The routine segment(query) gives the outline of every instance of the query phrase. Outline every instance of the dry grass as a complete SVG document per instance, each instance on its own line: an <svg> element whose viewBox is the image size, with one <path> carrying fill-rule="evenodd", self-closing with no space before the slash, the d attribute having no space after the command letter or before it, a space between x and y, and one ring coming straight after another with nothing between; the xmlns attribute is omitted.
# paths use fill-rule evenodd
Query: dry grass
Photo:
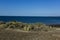
<svg viewBox="0 0 60 40"><path fill-rule="evenodd" d="M56 29L54 32L54 28L47 26L44 24L36 23L38 24L30 24L18 22L7 22L5 23L0 23L0 40L60 40L60 36L58 36L58 33L60 35L60 31L56 31Z"/></svg>

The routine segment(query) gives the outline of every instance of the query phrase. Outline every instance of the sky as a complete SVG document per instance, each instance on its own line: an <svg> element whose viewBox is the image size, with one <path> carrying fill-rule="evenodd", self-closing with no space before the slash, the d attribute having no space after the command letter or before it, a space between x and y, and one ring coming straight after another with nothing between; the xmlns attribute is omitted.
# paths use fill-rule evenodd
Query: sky
<svg viewBox="0 0 60 40"><path fill-rule="evenodd" d="M60 16L60 0L0 0L0 16Z"/></svg>

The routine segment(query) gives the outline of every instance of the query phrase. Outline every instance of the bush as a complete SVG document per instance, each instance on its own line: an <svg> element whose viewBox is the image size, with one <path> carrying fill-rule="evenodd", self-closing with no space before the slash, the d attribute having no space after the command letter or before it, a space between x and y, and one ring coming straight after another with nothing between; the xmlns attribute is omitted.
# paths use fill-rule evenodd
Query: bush
<svg viewBox="0 0 60 40"><path fill-rule="evenodd" d="M16 29L14 28L16 28L15 25L9 25L8 28Z"/></svg>
<svg viewBox="0 0 60 40"><path fill-rule="evenodd" d="M0 27L0 29L2 29L6 28L6 25L5 24L1 24Z"/></svg>
<svg viewBox="0 0 60 40"><path fill-rule="evenodd" d="M44 25L46 24L40 23L25 23L13 21L9 22L4 23L6 24L0 24L0 28L7 28L18 29L26 31L48 31L53 29L54 28Z"/></svg>

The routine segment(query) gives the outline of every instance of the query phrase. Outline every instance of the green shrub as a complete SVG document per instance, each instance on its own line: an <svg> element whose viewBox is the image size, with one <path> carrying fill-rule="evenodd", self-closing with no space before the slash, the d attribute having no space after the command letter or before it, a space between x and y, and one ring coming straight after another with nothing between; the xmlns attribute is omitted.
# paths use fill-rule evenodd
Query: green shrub
<svg viewBox="0 0 60 40"><path fill-rule="evenodd" d="M38 31L46 31L53 30L53 28L45 25L46 24L40 23L25 23L14 21L10 21L12 22L7 22L4 24L0 24L0 28L7 28L18 29L26 31L35 31L33 30Z"/></svg>
<svg viewBox="0 0 60 40"><path fill-rule="evenodd" d="M15 25L9 25L8 28L16 29L14 28L16 28Z"/></svg>

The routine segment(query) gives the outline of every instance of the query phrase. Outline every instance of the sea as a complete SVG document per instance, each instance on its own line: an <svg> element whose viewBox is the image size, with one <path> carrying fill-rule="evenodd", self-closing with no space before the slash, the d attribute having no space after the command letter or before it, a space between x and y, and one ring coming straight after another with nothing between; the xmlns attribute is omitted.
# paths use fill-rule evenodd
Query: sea
<svg viewBox="0 0 60 40"><path fill-rule="evenodd" d="M46 16L48 17L38 16L0 16L0 21L5 21L6 22L11 21L15 21L27 23L38 23L51 24L60 24L60 17L50 17Z"/></svg>

